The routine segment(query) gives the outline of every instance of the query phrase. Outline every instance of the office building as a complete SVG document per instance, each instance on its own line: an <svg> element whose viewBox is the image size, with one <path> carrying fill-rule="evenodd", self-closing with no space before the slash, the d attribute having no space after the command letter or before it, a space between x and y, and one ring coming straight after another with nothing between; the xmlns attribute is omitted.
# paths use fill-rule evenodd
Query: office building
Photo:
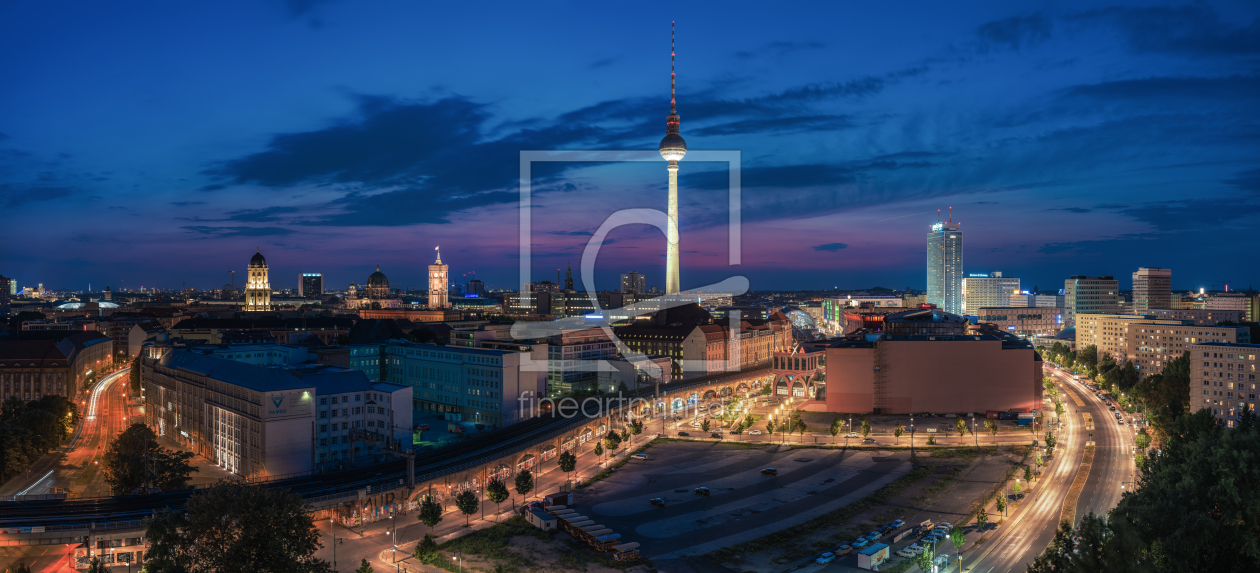
<svg viewBox="0 0 1260 573"><path fill-rule="evenodd" d="M632 271L621 276L620 292L624 293L647 293L645 276L636 271Z"/></svg>
<svg viewBox="0 0 1260 573"><path fill-rule="evenodd" d="M10 314L10 303L13 291L14 280L0 275L0 316L6 316Z"/></svg>
<svg viewBox="0 0 1260 573"><path fill-rule="evenodd" d="M1244 406L1255 413L1257 390L1257 359L1260 354L1260 344L1207 343L1191 345L1190 350L1190 384L1189 409L1192 413L1206 408L1229 428L1236 426Z"/></svg>
<svg viewBox="0 0 1260 573"><path fill-rule="evenodd" d="M299 297L321 297L324 293L322 273L301 273L299 278L298 291Z"/></svg>
<svg viewBox="0 0 1260 573"><path fill-rule="evenodd" d="M1205 308L1211 310L1225 310L1240 311L1246 314L1251 301L1249 296L1243 293L1229 292L1224 293L1215 293L1207 296Z"/></svg>
<svg viewBox="0 0 1260 573"><path fill-rule="evenodd" d="M160 359L142 360L146 424L159 435L166 436L224 469L244 477L259 478L314 470L322 463L348 460L378 448L410 446L411 388L391 384L371 383L360 373L317 367L294 371L244 363L186 349L165 352Z"/></svg>
<svg viewBox="0 0 1260 573"><path fill-rule="evenodd" d="M448 420L480 423L489 426L502 427L522 421L531 415L533 406L530 400L541 398L545 391L545 366L532 364L530 353L507 350L450 346L393 341L386 346L383 368L387 370L388 381L412 388L414 410L425 413L443 413Z"/></svg>
<svg viewBox="0 0 1260 573"><path fill-rule="evenodd" d="M271 311L270 297L271 293L268 274L269 270L265 259L259 251L251 259L248 268L248 280L245 291L246 297L245 311L251 312Z"/></svg>
<svg viewBox="0 0 1260 573"><path fill-rule="evenodd" d="M435 246L436 261L428 266L428 309L437 310L450 308L449 301L449 266L441 262L439 249Z"/></svg>
<svg viewBox="0 0 1260 573"><path fill-rule="evenodd" d="M974 315L981 308L1012 307L1012 296L1020 293L1020 278L1003 277L1001 271L987 274L979 273L973 273L963 279L963 295L964 313Z"/></svg>
<svg viewBox="0 0 1260 573"><path fill-rule="evenodd" d="M548 397L555 398L576 393L592 393L597 387L597 375L601 361L616 359L619 354L615 344L602 328L587 328L562 332L538 340L546 343L548 352L546 389Z"/></svg>
<svg viewBox="0 0 1260 573"><path fill-rule="evenodd" d="M1109 276L1091 277L1079 275L1071 277L1065 281L1064 296L1064 322L1066 326L1076 325L1076 317L1080 314L1119 314L1121 309L1119 294L1118 281Z"/></svg>
<svg viewBox="0 0 1260 573"><path fill-rule="evenodd" d="M963 310L962 298L963 238L959 223L938 223L931 226L927 239L927 285L926 302L952 314L962 314Z"/></svg>
<svg viewBox="0 0 1260 573"><path fill-rule="evenodd" d="M670 378L677 380L721 372L742 370L768 363L774 351L790 349L793 342L791 324L782 313L776 313L766 320L715 321L695 303L684 306L659 311L649 320L638 320L627 326L619 327L614 330L618 338L634 353L649 356L666 356L674 360Z"/></svg>
<svg viewBox="0 0 1260 573"><path fill-rule="evenodd" d="M644 387L654 387L658 384L665 388L671 381L671 358L664 356L639 357L635 360L624 358L617 358L605 361L597 373L596 384L600 392L612 394L620 392L628 392Z"/></svg>
<svg viewBox="0 0 1260 573"><path fill-rule="evenodd" d="M1042 407L1042 363L1031 342L995 331L986 331L974 334L950 336L928 335L894 336L884 335L875 340L856 338L833 341L825 346L825 411L834 412L882 414L907 414L924 412L961 414L1018 409L1038 409ZM924 419L918 431L938 425Z"/></svg>
<svg viewBox="0 0 1260 573"><path fill-rule="evenodd" d="M1003 308L981 308L976 311L977 321L982 324L991 324L995 329L1024 337L1047 336L1055 336L1062 328L1062 314L1061 309L1040 307L1007 307Z"/></svg>
<svg viewBox="0 0 1260 573"><path fill-rule="evenodd" d="M1250 328L1234 326L1225 327L1196 325L1193 320L1161 320L1140 316L1120 314L1084 314L1079 316L1075 331L1078 350L1090 345L1096 346L1099 358L1106 354L1119 364L1129 361L1133 362L1142 377L1161 372L1168 362L1179 357L1194 344L1211 343L1250 343Z"/></svg>
<svg viewBox="0 0 1260 573"><path fill-rule="evenodd" d="M1145 315L1151 309L1166 309L1171 308L1171 270L1157 267L1141 267L1132 274L1132 290L1133 314Z"/></svg>
<svg viewBox="0 0 1260 573"><path fill-rule="evenodd" d="M473 278L467 282L465 297L483 297L486 293L486 291L483 280Z"/></svg>
<svg viewBox="0 0 1260 573"><path fill-rule="evenodd" d="M900 336L946 336L966 334L967 320L962 316L945 312L938 309L928 308L902 311L884 316L883 324L883 333L887 335Z"/></svg>

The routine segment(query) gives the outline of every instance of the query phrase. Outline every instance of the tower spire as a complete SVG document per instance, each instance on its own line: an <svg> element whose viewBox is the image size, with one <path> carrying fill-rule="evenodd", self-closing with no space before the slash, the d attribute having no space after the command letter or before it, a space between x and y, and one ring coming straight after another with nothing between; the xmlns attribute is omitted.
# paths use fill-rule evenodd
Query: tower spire
<svg viewBox="0 0 1260 573"><path fill-rule="evenodd" d="M675 63L675 22L671 21L671 105L671 115L676 114L676 97L675 86L676 82Z"/></svg>
<svg viewBox="0 0 1260 573"><path fill-rule="evenodd" d="M669 190L668 217L669 227L667 231L666 294L675 294L679 292L679 248L677 180L678 163L685 155L687 150L686 143L680 134L680 118L676 110L676 69L675 65L676 49L676 24L671 20L671 80L670 113L667 119L667 133L660 143L659 150L663 158L668 161Z"/></svg>

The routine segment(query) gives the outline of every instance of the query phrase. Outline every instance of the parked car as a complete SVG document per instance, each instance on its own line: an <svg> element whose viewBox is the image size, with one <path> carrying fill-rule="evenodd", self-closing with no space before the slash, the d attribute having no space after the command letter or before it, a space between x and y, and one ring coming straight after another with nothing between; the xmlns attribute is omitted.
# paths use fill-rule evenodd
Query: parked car
<svg viewBox="0 0 1260 573"><path fill-rule="evenodd" d="M899 528L903 526L904 526L905 522L901 519L898 519L893 521L890 525L895 528Z"/></svg>
<svg viewBox="0 0 1260 573"><path fill-rule="evenodd" d="M868 438L864 438L862 443L865 444L873 444L875 443L875 439L867 437Z"/></svg>
<svg viewBox="0 0 1260 573"><path fill-rule="evenodd" d="M904 558L912 558L917 554L908 547L902 549L897 551L896 554L897 555Z"/></svg>
<svg viewBox="0 0 1260 573"><path fill-rule="evenodd" d="M711 492L707 487L699 487L694 490L694 492L697 496L708 497Z"/></svg>
<svg viewBox="0 0 1260 573"><path fill-rule="evenodd" d="M750 435L760 435L763 433L759 430L757 430L753 429L755 430L751 430L747 433Z"/></svg>
<svg viewBox="0 0 1260 573"><path fill-rule="evenodd" d="M859 538L852 543L852 547L856 549L861 549L868 545L869 543L865 538Z"/></svg>
<svg viewBox="0 0 1260 573"><path fill-rule="evenodd" d="M720 432L714 432L710 434L711 438L721 439L725 436Z"/></svg>
<svg viewBox="0 0 1260 573"><path fill-rule="evenodd" d="M857 438L859 437L857 433L855 432L850 432L843 437L848 438Z"/></svg>
<svg viewBox="0 0 1260 573"><path fill-rule="evenodd" d="M831 552L825 552L819 556L816 560L816 564L825 564L829 563L835 559L836 555Z"/></svg>
<svg viewBox="0 0 1260 573"><path fill-rule="evenodd" d="M848 554L852 552L853 548L849 545L841 545L836 551L837 556L843 556Z"/></svg>
<svg viewBox="0 0 1260 573"><path fill-rule="evenodd" d="M761 475L772 476L777 476L777 468L766 468L761 471Z"/></svg>
<svg viewBox="0 0 1260 573"><path fill-rule="evenodd" d="M424 424L419 427L419 429L422 431L428 430L430 429L430 425L428 424Z"/></svg>
<svg viewBox="0 0 1260 573"><path fill-rule="evenodd" d="M650 500L650 504L656 507L665 507L665 502L663 498L654 498Z"/></svg>
<svg viewBox="0 0 1260 573"><path fill-rule="evenodd" d="M637 453L632 455L633 460L634 459L643 460L647 460L648 458L646 454L638 453Z"/></svg>
<svg viewBox="0 0 1260 573"><path fill-rule="evenodd" d="M678 434L678 436L685 437L689 437L690 435L688 432L684 431L679 431Z"/></svg>
<svg viewBox="0 0 1260 573"><path fill-rule="evenodd" d="M912 551L916 555L925 551L925 547L924 547L916 543L912 544L906 548Z"/></svg>
<svg viewBox="0 0 1260 573"><path fill-rule="evenodd" d="M882 533L878 530L869 531L865 536L868 540L873 541L877 541L882 537Z"/></svg>

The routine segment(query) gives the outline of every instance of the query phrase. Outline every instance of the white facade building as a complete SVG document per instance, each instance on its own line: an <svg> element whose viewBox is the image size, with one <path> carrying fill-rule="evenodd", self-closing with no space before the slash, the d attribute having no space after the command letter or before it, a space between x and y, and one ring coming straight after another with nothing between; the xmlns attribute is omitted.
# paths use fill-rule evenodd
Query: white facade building
<svg viewBox="0 0 1260 573"><path fill-rule="evenodd" d="M963 238L959 223L950 222L933 224L927 236L927 302L951 314L963 314L962 298Z"/></svg>

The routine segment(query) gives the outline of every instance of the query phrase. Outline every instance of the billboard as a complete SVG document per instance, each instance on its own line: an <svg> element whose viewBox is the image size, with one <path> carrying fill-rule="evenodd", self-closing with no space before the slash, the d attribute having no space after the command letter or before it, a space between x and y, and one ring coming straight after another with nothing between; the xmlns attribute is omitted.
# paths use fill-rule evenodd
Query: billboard
<svg viewBox="0 0 1260 573"><path fill-rule="evenodd" d="M313 388L304 390L291 390L267 392L264 398L263 408L264 418L278 418L310 415L313 398Z"/></svg>

